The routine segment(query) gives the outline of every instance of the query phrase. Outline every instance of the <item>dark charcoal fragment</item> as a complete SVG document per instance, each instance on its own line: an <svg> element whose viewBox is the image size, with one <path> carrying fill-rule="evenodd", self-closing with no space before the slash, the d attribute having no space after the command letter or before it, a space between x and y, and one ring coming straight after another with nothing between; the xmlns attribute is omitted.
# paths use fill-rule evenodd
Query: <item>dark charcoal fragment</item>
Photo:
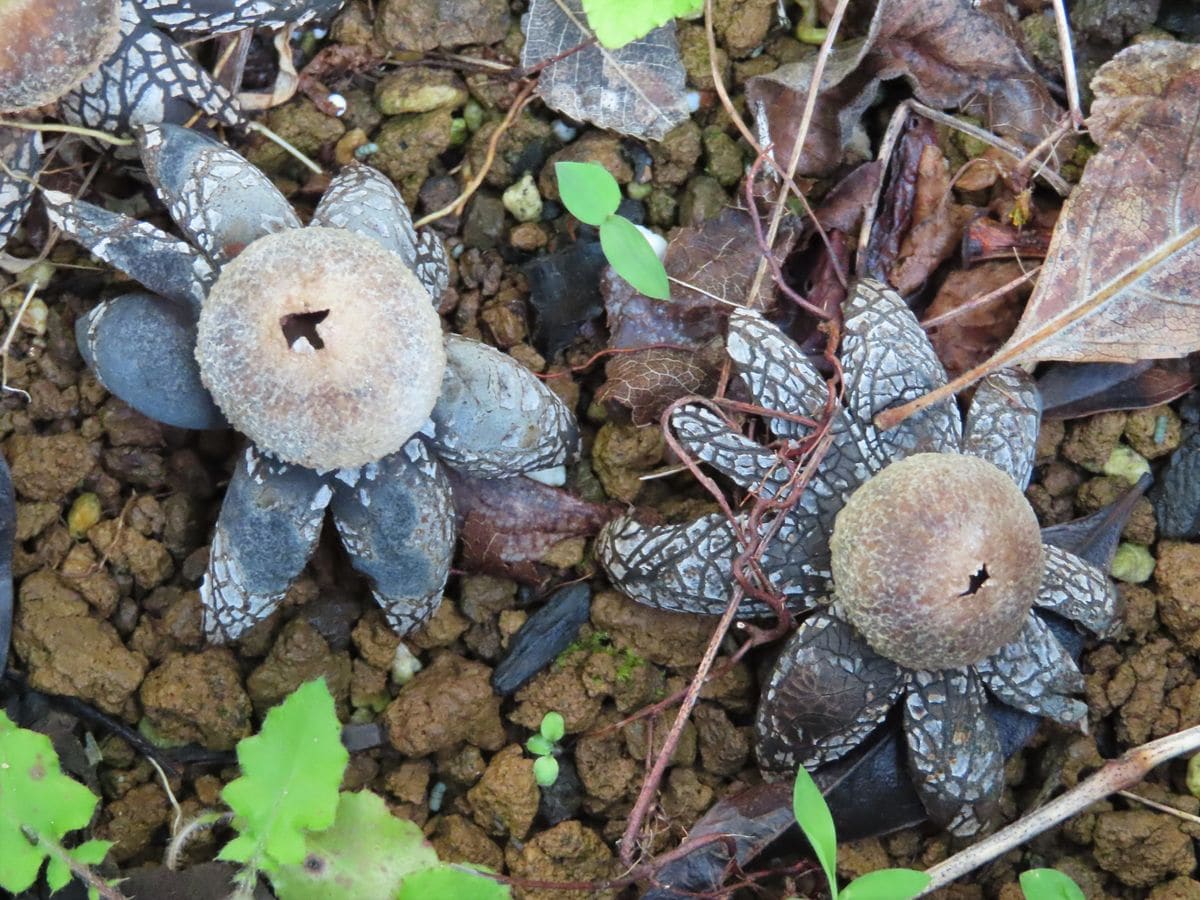
<svg viewBox="0 0 1200 900"><path fill-rule="evenodd" d="M548 827L576 817L582 804L584 789L574 764L570 760L559 757L559 775L552 786L541 788L538 815Z"/></svg>
<svg viewBox="0 0 1200 900"><path fill-rule="evenodd" d="M599 275L605 264L605 258L598 242L578 242L562 250L535 259L522 268L530 283L530 303L535 312L534 343L540 353L550 359L575 339L584 323L599 316L603 310L599 289Z"/></svg>
<svg viewBox="0 0 1200 900"><path fill-rule="evenodd" d="M1196 411L1185 408L1184 415L1189 421L1180 444L1173 452L1155 487L1149 495L1155 510L1160 537L1174 539L1190 539L1200 535L1200 427L1196 423Z"/></svg>
<svg viewBox="0 0 1200 900"><path fill-rule="evenodd" d="M577 583L557 591L537 612L532 615L512 638L507 654L494 671L492 679L493 687L504 696L514 693L554 660L575 638L580 628L589 617L591 590L585 583Z"/></svg>

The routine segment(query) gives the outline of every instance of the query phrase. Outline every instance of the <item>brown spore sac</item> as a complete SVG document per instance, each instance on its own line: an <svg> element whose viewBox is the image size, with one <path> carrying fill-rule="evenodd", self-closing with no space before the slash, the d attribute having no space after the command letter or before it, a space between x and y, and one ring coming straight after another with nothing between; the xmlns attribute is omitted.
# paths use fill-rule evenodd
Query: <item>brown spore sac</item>
<svg viewBox="0 0 1200 900"><path fill-rule="evenodd" d="M875 651L912 670L934 670L972 665L988 657L1020 635L1042 579L1043 555L1037 517L1010 476L981 458L951 453L924 453L893 463L860 487L837 516L831 541L832 567L836 598L849 618Z"/></svg>

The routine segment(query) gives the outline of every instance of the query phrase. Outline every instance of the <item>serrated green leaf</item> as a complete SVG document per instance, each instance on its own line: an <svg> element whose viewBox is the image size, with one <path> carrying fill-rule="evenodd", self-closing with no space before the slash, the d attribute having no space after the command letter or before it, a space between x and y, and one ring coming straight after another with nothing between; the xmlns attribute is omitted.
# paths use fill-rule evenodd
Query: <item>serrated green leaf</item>
<svg viewBox="0 0 1200 900"><path fill-rule="evenodd" d="M838 893L839 900L909 900L920 894L928 885L931 879L926 873L912 869L895 868L875 871L859 877Z"/></svg>
<svg viewBox="0 0 1200 900"><path fill-rule="evenodd" d="M99 865L103 861L114 842L106 840L93 839L85 842L69 850L69 855L75 860L86 865Z"/></svg>
<svg viewBox="0 0 1200 900"><path fill-rule="evenodd" d="M547 740L555 743L561 740L565 733L565 722L563 716L559 713L555 711L550 711L545 714L540 724L540 733Z"/></svg>
<svg viewBox="0 0 1200 900"><path fill-rule="evenodd" d="M703 6L703 0L582 0L582 5L590 26L601 44L610 49L616 49L642 37L671 19L699 11Z"/></svg>
<svg viewBox="0 0 1200 900"><path fill-rule="evenodd" d="M610 216L600 227L599 232L601 247L607 260L617 274L644 295L661 300L669 300L669 282L663 265L645 237L631 222L621 216Z"/></svg>
<svg viewBox="0 0 1200 900"><path fill-rule="evenodd" d="M536 782L542 787L548 787L554 784L558 777L560 767L558 761L552 756L540 756L533 762L533 772Z"/></svg>
<svg viewBox="0 0 1200 900"><path fill-rule="evenodd" d="M793 813L797 823L808 840L820 865L824 871L833 897L838 898L835 867L837 847L836 834L832 816L821 792L805 768L799 767L795 781L793 792Z"/></svg>
<svg viewBox="0 0 1200 900"><path fill-rule="evenodd" d="M46 883L52 893L56 892L66 886L71 878L71 869L60 857L52 856L47 864L45 876Z"/></svg>
<svg viewBox="0 0 1200 900"><path fill-rule="evenodd" d="M526 741L526 749L531 753L537 756L545 756L553 753L553 747L552 743L540 734L534 734Z"/></svg>
<svg viewBox="0 0 1200 900"><path fill-rule="evenodd" d="M268 875L277 894L290 900L319 900L334 896L346 898L392 898L410 873L439 865L436 853L426 841L420 828L412 822L392 815L381 798L369 791L341 793L333 827L308 837L306 854L302 864L282 867Z"/></svg>
<svg viewBox="0 0 1200 900"><path fill-rule="evenodd" d="M44 735L17 727L4 713L0 712L0 808L0 887L15 893L28 889L34 882L48 853L45 847L36 845L26 837L26 829L42 842L59 843L68 832L86 826L90 820L98 799L86 788L63 774L56 754L49 739Z"/></svg>
<svg viewBox="0 0 1200 900"><path fill-rule="evenodd" d="M580 221L599 228L607 218L615 213L620 204L621 194L619 186L614 178L603 166L596 163L563 161L555 163L555 172L561 199L569 212Z"/></svg>
<svg viewBox="0 0 1200 900"><path fill-rule="evenodd" d="M341 730L331 696L322 678L306 683L269 711L259 734L238 742L237 755L243 775L223 788L222 797L235 815L234 826L242 834L221 851L221 859L246 863L253 862L269 872L273 866L300 864L305 855L305 831L322 831L334 823L340 783L349 757L340 740Z"/></svg>
<svg viewBox="0 0 1200 900"><path fill-rule="evenodd" d="M396 894L395 900L503 900L512 896L508 886L463 868L442 864L436 867L416 872L406 878L401 890Z"/></svg>
<svg viewBox="0 0 1200 900"><path fill-rule="evenodd" d="M1085 900L1085 895L1081 888L1067 874L1051 868L1040 868L1024 871L1019 878L1019 883L1026 900Z"/></svg>

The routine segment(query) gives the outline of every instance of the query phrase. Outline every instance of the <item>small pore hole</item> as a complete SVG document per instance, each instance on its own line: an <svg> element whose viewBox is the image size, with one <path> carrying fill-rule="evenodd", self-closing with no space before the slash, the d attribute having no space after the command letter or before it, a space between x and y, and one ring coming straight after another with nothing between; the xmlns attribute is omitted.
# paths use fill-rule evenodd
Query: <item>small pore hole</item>
<svg viewBox="0 0 1200 900"><path fill-rule="evenodd" d="M316 327L328 317L330 310L327 309L304 313L292 313L280 318L280 327L290 349L295 352L311 352L323 349L324 343Z"/></svg>
<svg viewBox="0 0 1200 900"><path fill-rule="evenodd" d="M967 589L961 592L959 596L970 596L976 594L988 579L989 575L987 569L986 564L983 564L975 573L970 576Z"/></svg>

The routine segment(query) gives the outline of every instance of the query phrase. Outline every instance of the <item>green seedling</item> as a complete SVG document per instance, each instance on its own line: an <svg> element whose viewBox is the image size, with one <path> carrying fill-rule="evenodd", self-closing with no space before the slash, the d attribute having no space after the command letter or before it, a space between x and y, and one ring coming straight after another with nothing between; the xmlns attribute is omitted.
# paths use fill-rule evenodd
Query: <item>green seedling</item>
<svg viewBox="0 0 1200 900"><path fill-rule="evenodd" d="M91 839L68 850L62 842L68 832L88 826L98 799L86 788L64 774L49 738L42 734L18 727L0 710L0 888L17 895L33 886L47 860L45 879L52 892L62 889L70 881L73 871L85 875L89 883L88 897L95 898L100 894L94 884L101 882L86 869L103 861L111 842Z"/></svg>
<svg viewBox="0 0 1200 900"><path fill-rule="evenodd" d="M558 750L558 742L563 738L565 731L565 723L562 715L551 710L544 715L540 724L539 732L530 737L526 743L526 749L536 757L533 766L534 778L541 787L549 787L556 782L559 772L559 765L555 755Z"/></svg>
<svg viewBox="0 0 1200 900"><path fill-rule="evenodd" d="M819 788L805 769L799 768L793 790L793 813L799 826L807 839L825 875L832 900L907 900L916 896L929 885L930 879L926 873L904 868L882 869L859 877L839 891L836 876L837 839L832 815Z"/></svg>
<svg viewBox="0 0 1200 900"><path fill-rule="evenodd" d="M703 0L581 0L589 24L601 44L610 49L616 49L632 41L642 38L651 31L674 18L699 12L703 7Z"/></svg>
<svg viewBox="0 0 1200 900"><path fill-rule="evenodd" d="M416 824L393 816L381 798L369 791L338 792L349 757L340 740L341 727L323 678L303 685L269 712L259 735L241 740L236 750L243 775L225 787L222 796L234 813L233 826L239 833L219 854L219 858L244 864L237 879L245 892L252 888L261 872L267 876L280 900L312 900L332 896L412 900L416 898L459 897L469 900L499 900L510 896L509 888L467 867L442 864Z"/></svg>
<svg viewBox="0 0 1200 900"><path fill-rule="evenodd" d="M669 283L665 268L643 233L630 221L616 214L621 198L620 187L610 173L598 163L556 162L555 170L560 196L568 211L580 221L598 228L601 247L608 262L616 273L642 294L660 300L669 300Z"/></svg>
<svg viewBox="0 0 1200 900"><path fill-rule="evenodd" d="M1085 894L1075 881L1062 872L1051 868L1039 868L1025 871L1019 877L1019 884L1026 900L1085 900Z"/></svg>

